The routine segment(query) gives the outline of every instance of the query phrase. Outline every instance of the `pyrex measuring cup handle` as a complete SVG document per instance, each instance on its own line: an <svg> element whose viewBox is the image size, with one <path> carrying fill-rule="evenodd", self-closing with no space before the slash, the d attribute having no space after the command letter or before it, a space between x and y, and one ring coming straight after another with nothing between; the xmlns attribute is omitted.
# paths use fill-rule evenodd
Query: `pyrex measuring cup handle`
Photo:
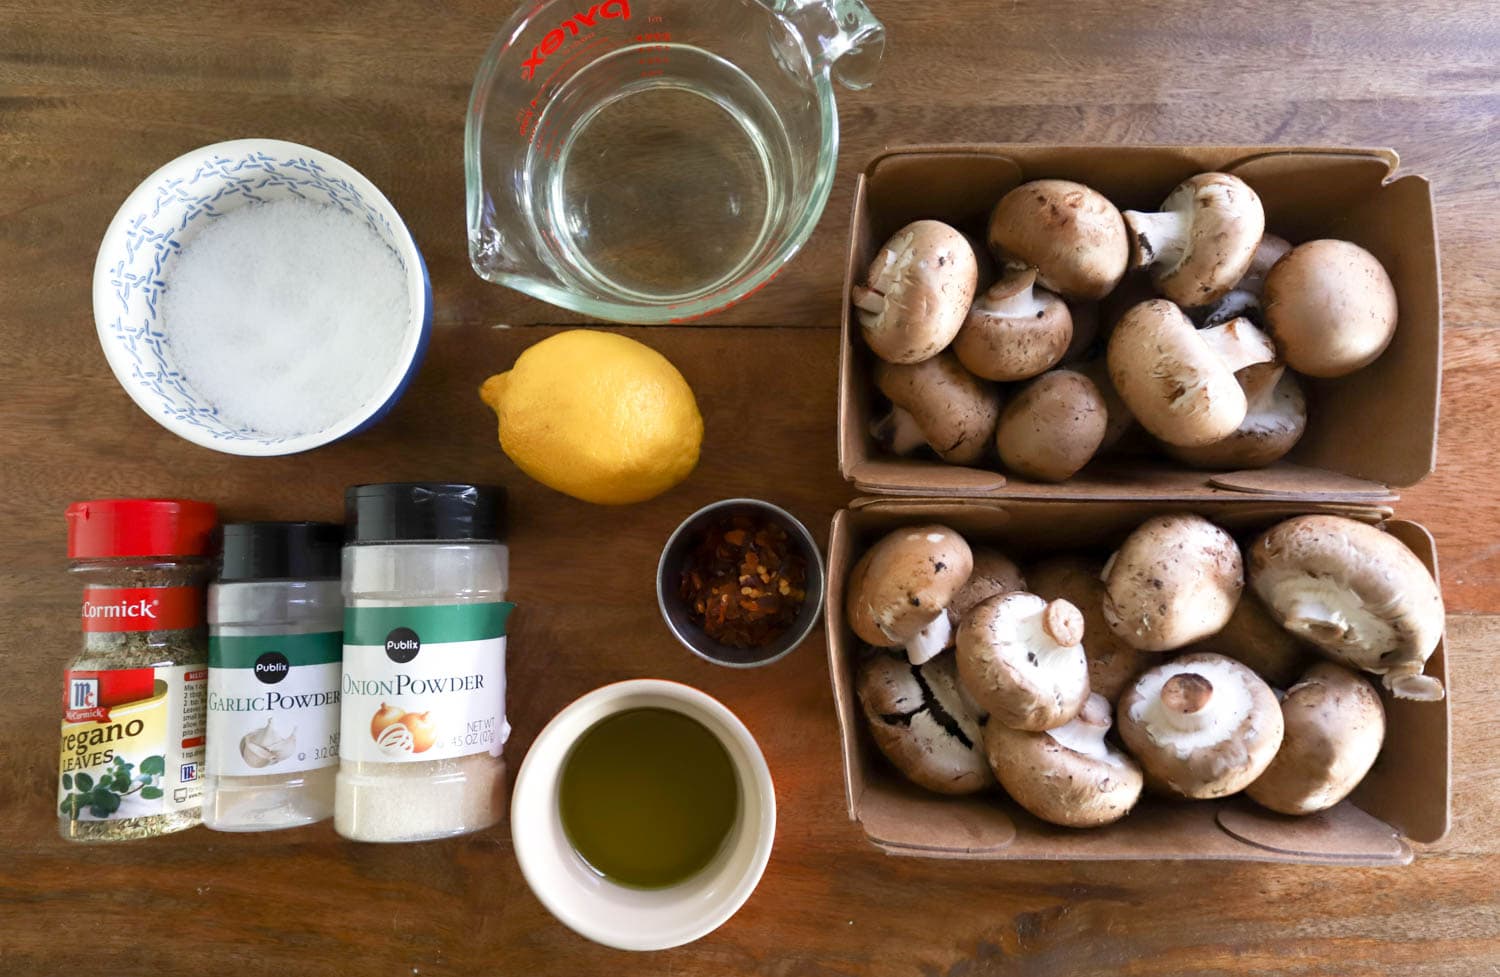
<svg viewBox="0 0 1500 977"><path fill-rule="evenodd" d="M772 0L772 9L794 27L802 37L814 65L831 73L833 78L846 87L857 90L867 88L873 81L885 47L885 28L861 0Z"/></svg>

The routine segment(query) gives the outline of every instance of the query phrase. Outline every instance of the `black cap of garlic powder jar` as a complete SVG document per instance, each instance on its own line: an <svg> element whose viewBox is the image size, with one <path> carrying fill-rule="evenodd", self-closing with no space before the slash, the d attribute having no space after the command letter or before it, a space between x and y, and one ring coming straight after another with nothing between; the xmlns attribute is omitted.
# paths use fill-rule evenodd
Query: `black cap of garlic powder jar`
<svg viewBox="0 0 1500 977"><path fill-rule="evenodd" d="M263 580L321 580L338 579L341 574L341 548L343 541L343 527L335 523L255 521L224 524L216 533L219 546L219 581L223 583Z"/></svg>
<svg viewBox="0 0 1500 977"><path fill-rule="evenodd" d="M346 513L345 540L348 544L388 542L445 541L503 542L505 537L507 492L499 486L438 482L359 484L346 489L345 502Z"/></svg>

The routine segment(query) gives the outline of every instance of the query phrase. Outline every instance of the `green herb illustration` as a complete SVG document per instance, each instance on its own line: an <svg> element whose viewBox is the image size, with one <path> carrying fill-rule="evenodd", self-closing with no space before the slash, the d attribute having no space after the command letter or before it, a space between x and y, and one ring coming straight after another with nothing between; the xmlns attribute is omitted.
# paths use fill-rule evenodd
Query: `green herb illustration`
<svg viewBox="0 0 1500 977"><path fill-rule="evenodd" d="M60 812L76 821L84 810L96 818L107 818L118 810L124 797L138 792L143 799L156 800L165 796L160 781L166 769L163 755L151 755L141 761L139 768L116 755L111 763L100 772L96 781L88 772L64 773L61 779L64 790L71 791L60 804Z"/></svg>

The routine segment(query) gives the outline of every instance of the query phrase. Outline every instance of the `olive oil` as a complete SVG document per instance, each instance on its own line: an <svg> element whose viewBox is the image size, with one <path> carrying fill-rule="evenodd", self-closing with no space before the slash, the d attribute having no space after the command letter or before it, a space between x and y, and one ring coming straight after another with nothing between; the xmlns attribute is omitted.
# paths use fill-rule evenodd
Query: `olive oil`
<svg viewBox="0 0 1500 977"><path fill-rule="evenodd" d="M594 871L616 883L637 888L663 888L685 881L711 863L735 824L740 806L739 787L733 764L722 742L699 722L674 710L644 707L622 712L597 722L578 739L564 763L559 791L561 821L571 846Z"/></svg>

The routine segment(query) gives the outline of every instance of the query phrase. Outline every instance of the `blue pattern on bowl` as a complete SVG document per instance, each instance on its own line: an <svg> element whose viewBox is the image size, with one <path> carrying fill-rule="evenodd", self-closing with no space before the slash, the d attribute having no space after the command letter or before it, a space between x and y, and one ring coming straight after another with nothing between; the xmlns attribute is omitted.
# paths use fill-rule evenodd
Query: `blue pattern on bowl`
<svg viewBox="0 0 1500 977"><path fill-rule="evenodd" d="M170 337L159 327L158 300L168 286L171 259L181 252L186 231L199 222L215 219L242 205L296 197L359 216L389 246L409 275L404 244L415 254L425 289L415 352L400 382L382 405L344 437L365 430L388 413L408 386L425 351L432 320L431 285L425 264L405 225L394 226L350 181L336 175L292 144L276 144L294 151L276 156L263 150L224 152L211 146L190 175L164 177L154 187L154 197L133 214L116 216L124 234L115 251L124 254L95 273L104 275L117 306L110 321L102 310L96 310L102 341L111 342L128 357L129 378L112 362L121 383L131 385L137 401L171 429L185 424L222 443L252 444L271 449L293 442L305 442L316 431L289 437L265 435L249 427L232 427L220 418L217 407L199 391L195 391L172 362Z"/></svg>

